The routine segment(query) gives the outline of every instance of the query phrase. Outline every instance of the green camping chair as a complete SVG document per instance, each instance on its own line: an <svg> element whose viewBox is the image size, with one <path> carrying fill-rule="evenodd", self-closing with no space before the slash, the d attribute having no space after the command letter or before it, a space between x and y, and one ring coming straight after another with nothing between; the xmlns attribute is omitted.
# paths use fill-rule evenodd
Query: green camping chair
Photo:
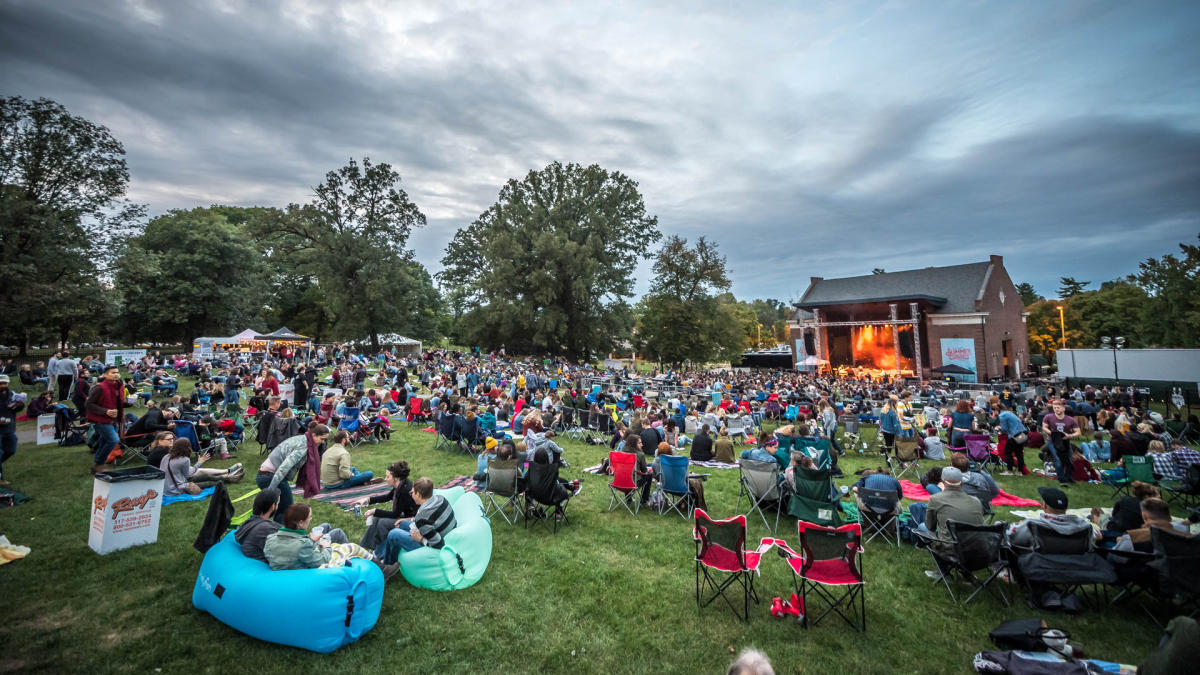
<svg viewBox="0 0 1200 675"><path fill-rule="evenodd" d="M788 514L806 522L838 528L842 523L838 502L833 495L833 482L830 470L811 470L797 467L793 470L794 488L789 499Z"/></svg>
<svg viewBox="0 0 1200 675"><path fill-rule="evenodd" d="M815 466L819 469L828 469L832 466L832 462L830 454L830 443L828 439L819 439L803 437L795 441L796 448L804 451L812 458Z"/></svg>
<svg viewBox="0 0 1200 675"><path fill-rule="evenodd" d="M1153 465L1151 460L1146 456L1126 455L1123 459L1126 474L1124 478L1107 478L1103 481L1115 489L1112 498L1130 494L1130 487L1134 481L1138 481L1154 485L1159 484L1153 473Z"/></svg>

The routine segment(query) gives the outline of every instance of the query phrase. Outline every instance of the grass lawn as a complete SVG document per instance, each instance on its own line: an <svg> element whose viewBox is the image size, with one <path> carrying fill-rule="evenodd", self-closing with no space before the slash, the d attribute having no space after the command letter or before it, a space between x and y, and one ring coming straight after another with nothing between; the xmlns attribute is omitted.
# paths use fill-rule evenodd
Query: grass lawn
<svg viewBox="0 0 1200 675"><path fill-rule="evenodd" d="M0 671L47 672L182 672L234 669L244 672L357 672L381 667L424 672L723 672L734 652L750 644L766 651L780 672L967 672L972 654L989 646L986 633L1003 620L1037 615L1022 604L1008 609L990 597L978 598L964 610L922 573L932 564L926 552L874 543L865 553L868 631L864 636L830 619L809 630L768 615L771 596L791 594L791 572L773 553L764 559L757 585L762 603L752 609L750 624L740 623L722 604L696 610L690 524L679 517L605 512L609 492L604 478L581 473L606 455L605 449L567 440L562 443L571 464L561 475L585 478L584 493L570 504L571 525L554 537L541 528L528 530L493 522L495 545L490 567L480 583L467 590L445 593L414 589L398 575L387 589L379 624L358 642L328 656L265 643L238 633L191 606L191 593L202 556L192 548L208 502L175 504L164 508L158 543L99 556L86 546L92 481L85 449L25 444L5 466L15 488L34 498L23 506L0 510L0 533L34 550L26 559L0 567L0 593L6 608ZM1050 618L1100 658L1136 664L1157 644L1162 632L1133 605ZM433 450L435 436L401 423L388 443L352 450L357 468L381 472L392 460L404 458L413 466L413 477L430 476L438 484L474 471L474 459ZM737 495L737 471L717 470L707 483L706 496L713 515L732 515ZM356 539L363 533L362 522L324 502L314 502L315 522L330 521ZM1107 486L1070 487L1072 505L1111 505ZM1045 478L999 477L1004 490L1033 498ZM872 456L843 457L845 474L877 463ZM239 455L252 477L260 458L252 441ZM795 521L781 521L780 532L795 544ZM769 532L751 520L749 538L754 543ZM230 490L235 497L254 488L249 478Z"/></svg>

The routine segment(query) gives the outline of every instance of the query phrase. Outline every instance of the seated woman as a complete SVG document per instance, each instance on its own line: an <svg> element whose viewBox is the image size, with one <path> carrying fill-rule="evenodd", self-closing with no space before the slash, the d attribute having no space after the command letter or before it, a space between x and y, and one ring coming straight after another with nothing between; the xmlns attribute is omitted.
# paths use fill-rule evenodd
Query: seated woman
<svg viewBox="0 0 1200 675"><path fill-rule="evenodd" d="M922 476L920 482L930 495L936 494L941 491L940 485L942 480L941 476L943 467L939 466L934 466Z"/></svg>
<svg viewBox="0 0 1200 675"><path fill-rule="evenodd" d="M1111 455L1111 447L1103 431L1096 431L1093 435L1092 441L1081 443L1081 449L1086 458L1091 462L1102 461L1108 462Z"/></svg>
<svg viewBox="0 0 1200 675"><path fill-rule="evenodd" d="M164 496L178 496L184 494L199 494L204 488L217 482L239 482L244 474L241 464L236 464L228 469L205 469L200 466L211 458L211 454L206 453L200 457L194 466L191 462L192 447L190 439L177 437L166 457L161 460L159 467L167 475L164 485Z"/></svg>
<svg viewBox="0 0 1200 675"><path fill-rule="evenodd" d="M1079 449L1072 448L1072 480L1079 482L1095 482L1101 480L1101 474L1092 464Z"/></svg>
<svg viewBox="0 0 1200 675"><path fill-rule="evenodd" d="M489 459L494 459L498 457L496 453L497 443L496 439L491 437L487 437L484 442L484 449L479 455L477 461L477 471L473 479L475 483L482 486L486 489L487 479L487 465Z"/></svg>
<svg viewBox="0 0 1200 675"><path fill-rule="evenodd" d="M771 444L772 439L768 433L764 431L759 434L755 448L743 451L740 455L741 458L764 462L773 462L777 461L773 450ZM792 425L788 425L790 433Z"/></svg>
<svg viewBox="0 0 1200 675"><path fill-rule="evenodd" d="M939 436L936 428L930 426L927 430L924 442L924 456L929 459L942 460L946 460L945 450L946 446Z"/></svg>
<svg viewBox="0 0 1200 675"><path fill-rule="evenodd" d="M284 514L283 527L267 537L264 547L264 554L272 570L286 570L339 567L352 558L361 558L375 563L383 572L385 580L391 578L399 568L399 563L385 565L368 550L359 545L346 542L334 542L332 536L326 542L324 530L310 534L306 532L312 520L311 509L307 504L300 503L290 505Z"/></svg>
<svg viewBox="0 0 1200 675"><path fill-rule="evenodd" d="M1153 463L1153 471L1156 477L1163 480L1179 480L1184 477L1172 455L1162 441L1156 439L1149 442L1147 455Z"/></svg>
<svg viewBox="0 0 1200 675"><path fill-rule="evenodd" d="M810 470L815 470L815 465L812 459L806 453L800 452L795 452L791 455L792 461L784 472L784 482L791 493L795 493L795 469L800 468Z"/></svg>
<svg viewBox="0 0 1200 675"><path fill-rule="evenodd" d="M391 509L376 508L367 510L363 514L366 518L367 528L360 543L363 548L373 551L386 540L387 535L397 522L414 516L418 507L411 495L412 484L409 479L410 469L406 461L400 460L391 464L385 471L385 482L392 488L390 492L370 497L364 497L355 504L360 508L372 504L391 503Z"/></svg>
<svg viewBox="0 0 1200 675"><path fill-rule="evenodd" d="M35 419L41 415L53 410L53 391L47 390L40 394L30 402L26 412L27 417Z"/></svg>

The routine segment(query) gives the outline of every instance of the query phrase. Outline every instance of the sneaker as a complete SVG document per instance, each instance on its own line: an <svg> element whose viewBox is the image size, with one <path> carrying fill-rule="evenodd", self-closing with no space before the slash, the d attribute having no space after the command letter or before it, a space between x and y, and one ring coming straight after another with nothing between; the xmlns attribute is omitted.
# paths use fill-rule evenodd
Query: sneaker
<svg viewBox="0 0 1200 675"><path fill-rule="evenodd" d="M240 472L243 468L243 464L239 462L229 467L229 472L232 473Z"/></svg>
<svg viewBox="0 0 1200 675"><path fill-rule="evenodd" d="M385 482L385 478L377 476L367 482L367 485L374 485Z"/></svg>
<svg viewBox="0 0 1200 675"><path fill-rule="evenodd" d="M400 570L400 562L384 565L383 564L382 570L385 581L386 581L393 577Z"/></svg>
<svg viewBox="0 0 1200 675"><path fill-rule="evenodd" d="M924 572L927 577L936 581L940 580L944 577L939 571L935 570L925 570Z"/></svg>
<svg viewBox="0 0 1200 675"><path fill-rule="evenodd" d="M226 452L222 452L220 456L220 459L227 459L231 458L231 457L230 453Z"/></svg>
<svg viewBox="0 0 1200 675"><path fill-rule="evenodd" d="M582 483L576 480L576 484L572 493L571 494L572 497L576 496L581 493L582 489Z"/></svg>

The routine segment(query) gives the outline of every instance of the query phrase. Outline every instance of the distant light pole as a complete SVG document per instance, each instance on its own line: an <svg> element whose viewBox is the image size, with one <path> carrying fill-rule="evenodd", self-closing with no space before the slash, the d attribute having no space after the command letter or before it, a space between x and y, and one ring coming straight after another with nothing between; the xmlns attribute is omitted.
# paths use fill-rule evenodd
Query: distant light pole
<svg viewBox="0 0 1200 675"><path fill-rule="evenodd" d="M1065 323L1064 310L1063 305L1058 305L1057 309L1060 315L1060 323L1061 333L1062 349L1066 349Z"/></svg>
<svg viewBox="0 0 1200 675"><path fill-rule="evenodd" d="M1113 353L1114 375L1114 380L1119 383L1119 375L1117 355L1117 350L1123 348L1127 339L1121 336L1106 336L1101 338L1101 348L1111 348Z"/></svg>

